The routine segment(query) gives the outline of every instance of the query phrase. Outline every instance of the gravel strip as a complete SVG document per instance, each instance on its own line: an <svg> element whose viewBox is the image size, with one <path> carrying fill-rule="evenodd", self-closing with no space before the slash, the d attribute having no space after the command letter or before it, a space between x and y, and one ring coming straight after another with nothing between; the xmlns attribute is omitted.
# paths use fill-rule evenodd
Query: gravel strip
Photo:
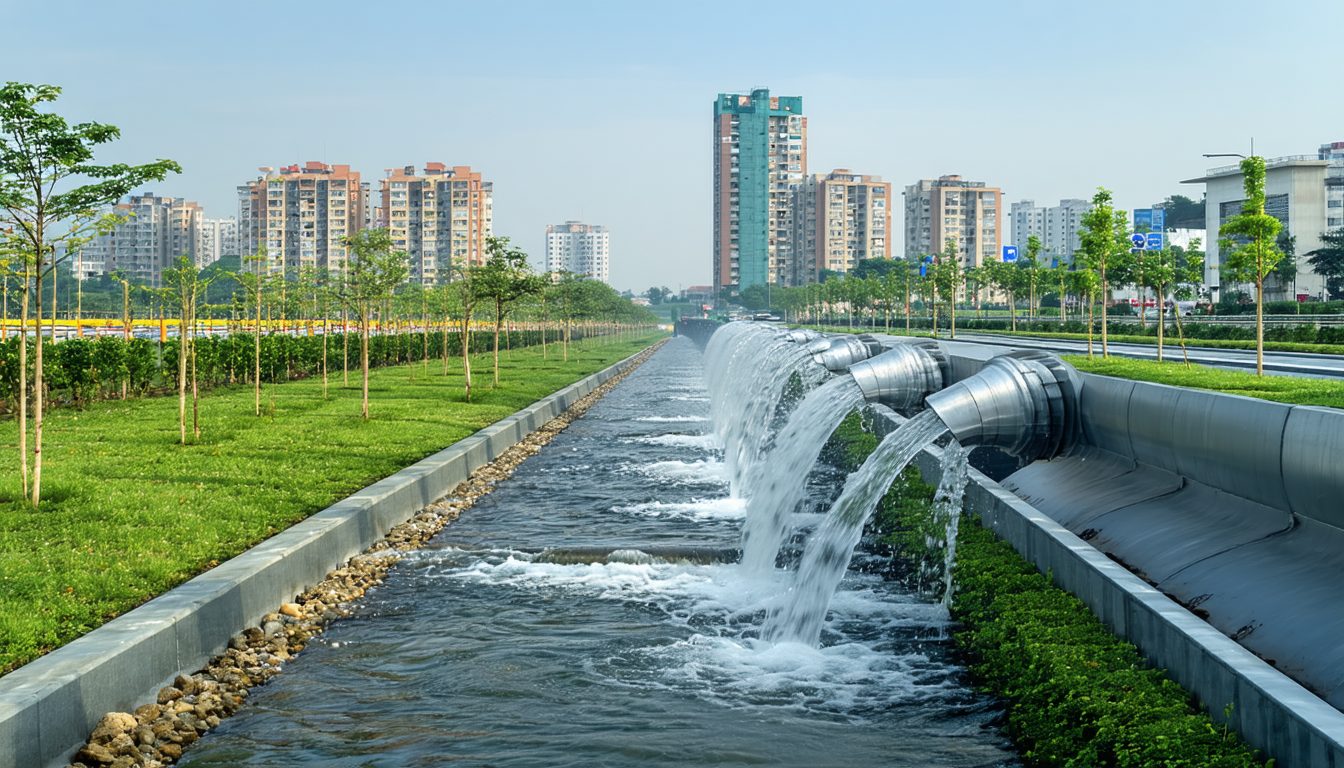
<svg viewBox="0 0 1344 768"><path fill-rule="evenodd" d="M102 717L87 742L76 754L70 768L154 768L176 762L193 742L243 705L252 687L263 684L282 671L283 663L298 653L331 622L351 613L352 603L381 582L403 552L421 548L444 527L512 474L518 465L537 452L642 363L665 342L659 342L638 355L632 365L469 476L451 492L432 503L341 568L327 574L327 578L263 618L261 626L248 628L231 638L228 649L194 674L177 676L173 684L158 691L157 702L141 705L133 713L113 712Z"/></svg>

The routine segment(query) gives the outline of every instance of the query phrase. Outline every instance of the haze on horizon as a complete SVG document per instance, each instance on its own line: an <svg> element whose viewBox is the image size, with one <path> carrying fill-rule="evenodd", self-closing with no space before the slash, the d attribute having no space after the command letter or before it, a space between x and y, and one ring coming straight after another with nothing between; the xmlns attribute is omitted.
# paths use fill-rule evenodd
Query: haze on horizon
<svg viewBox="0 0 1344 768"><path fill-rule="evenodd" d="M0 55L0 80L57 84L65 90L53 108L72 122L94 120L119 126L123 137L98 154L100 162L179 161L185 172L146 189L198 201L212 219L237 216L236 186L258 176L258 167L318 161L350 165L375 185L385 168L436 161L471 166L494 183L494 227L541 262L545 225L573 219L610 227L614 287L635 290L711 283L711 119L715 94L768 86L775 95L800 95L809 121L809 173L842 168L881 176L898 190L920 179L955 173L1004 188L1005 200L1052 204L1108 187L1123 208L1144 207L1177 193L1198 199L1202 188L1178 183L1228 160L1201 158L1202 153L1255 151L1268 157L1312 153L1324 142L1344 140L1344 101L1337 98L1344 54L1326 35L1339 5L1325 1L1164 3L970 2L952 8L930 4L674 3L453 3L143 2L134 10L94 1L64 4L59 18L41 4L0 0L8 34Z"/></svg>

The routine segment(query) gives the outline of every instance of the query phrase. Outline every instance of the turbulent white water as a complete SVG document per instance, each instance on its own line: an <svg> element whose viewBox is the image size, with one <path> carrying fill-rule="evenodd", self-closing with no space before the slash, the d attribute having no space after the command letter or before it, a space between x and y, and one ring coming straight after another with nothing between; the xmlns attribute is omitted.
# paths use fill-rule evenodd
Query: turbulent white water
<svg viewBox="0 0 1344 768"><path fill-rule="evenodd" d="M776 337L779 330L772 326L744 322L727 324L713 335L706 351L706 384L711 396L711 410L716 430L724 449L724 460L730 483L731 492L735 497L750 498L754 491L753 481L759 476L755 468L766 457L770 434L769 429L785 387L796 372L807 371L806 380L815 380L817 365L805 347Z"/></svg>
<svg viewBox="0 0 1344 768"><path fill-rule="evenodd" d="M790 517L805 494L807 477L828 438L849 411L863 403L862 393L849 375L835 379L810 392L792 413L786 426L775 438L773 450L758 467L751 497L747 501L747 516L742 532L743 565L747 570L759 573L773 569L778 551L788 533Z"/></svg>
<svg viewBox="0 0 1344 768"><path fill-rule="evenodd" d="M950 606L954 590L954 570L956 553L956 539L963 506L964 491L969 471L968 451L954 440L943 450L942 463L942 475L934 500L934 513L944 528L944 538L942 543L944 548L942 605Z"/></svg>
<svg viewBox="0 0 1344 768"><path fill-rule="evenodd" d="M886 437L858 470L850 475L840 496L833 505L824 522L809 539L792 587L784 597L783 604L772 611L762 631L762 636L773 643L791 642L817 645L829 603L848 566L853 551L861 536L864 525L893 480L923 448L931 444L947 432L947 428L932 411L926 411L911 419Z"/></svg>

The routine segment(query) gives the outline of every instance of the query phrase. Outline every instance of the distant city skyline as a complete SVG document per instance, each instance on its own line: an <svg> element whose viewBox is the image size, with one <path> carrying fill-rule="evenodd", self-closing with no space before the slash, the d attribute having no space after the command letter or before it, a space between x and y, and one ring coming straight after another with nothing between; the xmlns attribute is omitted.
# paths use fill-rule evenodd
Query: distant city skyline
<svg viewBox="0 0 1344 768"><path fill-rule="evenodd" d="M820 14L813 5L782 2L729 4L499 3L486 6L404 2L396 14L372 12L364 3L330 2L316 15L309 4L244 2L173 5L173 13L135 12L96 2L75 2L57 25L48 6L2 0L8 34L0 58L3 80L55 84L65 89L53 109L73 122L93 120L118 126L124 138L98 151L100 163L178 160L185 173L137 190L198 202L211 220L237 216L236 187L258 177L258 166L313 162L348 165L376 188L385 170L432 158L476 169L494 182L494 233L508 236L542 267L545 225L572 220L603 222L614 234L610 282L620 290L711 284L713 247L710 136L704 126L716 95L760 88L803 98L810 125L809 166L824 172L838 167L881 176L896 188L952 173L1001 187L1004 201L1090 198L1098 185L1113 190L1118 208L1142 208L1176 193L1198 198L1200 189L1179 183L1225 161L1204 159L1202 153L1255 151L1269 157L1314 153L1321 143L1344 139L1344 106L1329 87L1344 58L1324 37L1302 36L1307 24L1337 12L1337 3L1134 2L1123 8L1075 3L859 4L843 15ZM766 34L736 40L728 57L715 30L750 27L767 12L794 16L818 44L781 47ZM413 44L422 32L449 25L474 31L454 38L452 75L441 69L435 47ZM341 56L299 72L283 64L291 46L312 44ZM556 30L577 24L596 45L579 45ZM377 57L395 54L402 77L391 77ZM896 205L889 228L901 232L903 206ZM152 72L154 99L138 90Z"/></svg>

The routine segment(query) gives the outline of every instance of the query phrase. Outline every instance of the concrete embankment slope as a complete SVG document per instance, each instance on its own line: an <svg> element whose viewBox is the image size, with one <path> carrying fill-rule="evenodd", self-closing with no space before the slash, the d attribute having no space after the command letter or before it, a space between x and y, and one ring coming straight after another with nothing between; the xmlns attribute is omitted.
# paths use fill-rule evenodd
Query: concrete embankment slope
<svg viewBox="0 0 1344 768"><path fill-rule="evenodd" d="M150 700L180 672L196 670L225 648L232 636L296 595L466 479L472 473L604 383L635 365L639 353L585 378L411 466L348 497L227 562L0 679L0 768L31 768L60 762L83 743L99 719L109 711L130 711L136 703Z"/></svg>

